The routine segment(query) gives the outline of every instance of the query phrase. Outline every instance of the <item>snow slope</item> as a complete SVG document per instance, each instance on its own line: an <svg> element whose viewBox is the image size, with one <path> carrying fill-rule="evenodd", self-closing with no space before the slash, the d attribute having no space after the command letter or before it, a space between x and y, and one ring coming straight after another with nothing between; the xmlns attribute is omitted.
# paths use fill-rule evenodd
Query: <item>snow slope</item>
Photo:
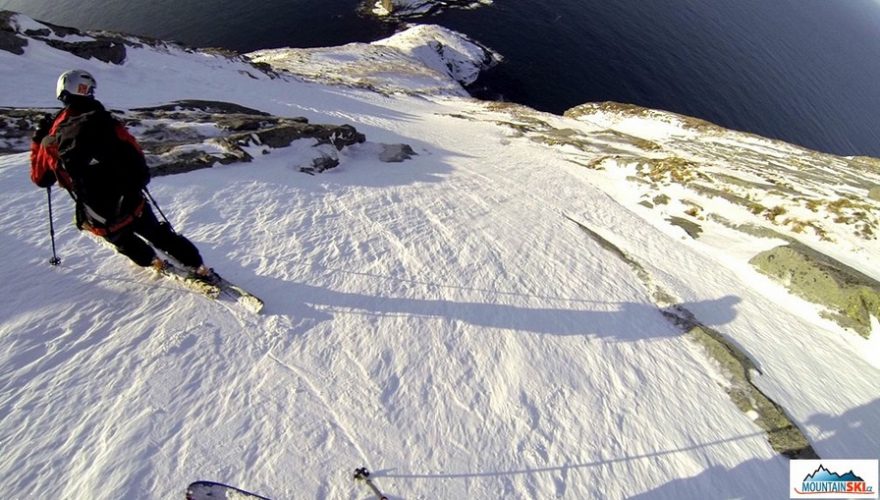
<svg viewBox="0 0 880 500"><path fill-rule="evenodd" d="M354 43L339 47L298 49L294 48L270 49L254 52L248 55L253 61L270 64L275 68L290 71L303 78L329 83L371 88L385 92L404 93L423 95L439 94L465 96L469 94L461 87L474 83L481 71L496 65L502 58L498 54L457 32L436 25L417 25L390 37L368 44Z"/></svg>
<svg viewBox="0 0 880 500"><path fill-rule="evenodd" d="M508 111L463 97L398 95L265 76L243 62L170 48L130 49L124 66L85 61L32 41L23 57L0 51L0 106L51 106L55 77L72 66L87 69L98 77L100 98L112 108L130 108L188 98L226 100L283 116L304 116L317 123L351 123L371 141L340 153L341 167L317 176L301 175L295 168L306 153L296 147L237 164L155 179L150 188L178 228L198 244L210 265L266 300L265 314L254 316L157 279L70 226L71 202L54 191L61 268L50 268L45 193L29 183L27 153L0 156L0 217L3 277L0 292L0 496L7 498L180 498L187 482L204 478L232 483L274 498L368 498L368 491L350 479L354 467L369 466L379 487L391 498L785 498L789 461L769 447L765 432L735 406L725 391L727 377L703 349L666 321L637 273L565 217L576 219L622 248L701 320L742 347L762 370L755 383L788 412L823 458L877 458L880 447L877 334L867 341L821 318L816 309L742 264L738 252L755 241L729 233L727 247L682 239L680 230L656 223L632 199L612 197L622 180L574 165L566 149L533 141L502 123L511 121ZM402 164L379 163L370 144L378 142L410 143L419 156ZM569 118L539 115L546 123L591 134L597 125ZM651 130L669 130L658 120Z"/></svg>

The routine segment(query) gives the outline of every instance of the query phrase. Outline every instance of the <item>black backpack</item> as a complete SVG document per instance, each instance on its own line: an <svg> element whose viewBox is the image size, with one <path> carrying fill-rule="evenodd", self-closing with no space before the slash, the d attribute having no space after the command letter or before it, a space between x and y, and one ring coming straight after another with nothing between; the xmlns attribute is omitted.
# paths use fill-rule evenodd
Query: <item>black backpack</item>
<svg viewBox="0 0 880 500"><path fill-rule="evenodd" d="M118 217L125 208L120 200L136 198L149 182L150 177L144 156L136 146L120 137L116 128L122 125L106 110L100 108L65 119L56 129L55 140L58 147L60 166L70 177L73 183L72 194L78 202L86 205L105 217L112 219Z"/></svg>

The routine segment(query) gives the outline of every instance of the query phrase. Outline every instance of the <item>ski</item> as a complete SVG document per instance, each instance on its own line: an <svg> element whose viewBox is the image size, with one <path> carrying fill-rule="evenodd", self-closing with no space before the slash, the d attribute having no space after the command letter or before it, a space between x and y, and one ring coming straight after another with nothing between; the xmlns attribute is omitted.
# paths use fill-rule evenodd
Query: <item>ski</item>
<svg viewBox="0 0 880 500"><path fill-rule="evenodd" d="M234 301L253 313L258 314L263 309L264 303L261 299L235 284L223 278L214 271L212 278L212 282L219 286L221 291L221 297L226 297Z"/></svg>
<svg viewBox="0 0 880 500"><path fill-rule="evenodd" d="M220 483L208 481L198 481L190 484L187 489L185 500L192 500L271 500L266 497L261 496L235 487Z"/></svg>
<svg viewBox="0 0 880 500"><path fill-rule="evenodd" d="M376 496L378 500L388 500L388 497L382 494L378 487L374 484L370 478L370 473L368 469L364 467L360 467L354 471L354 480L363 482Z"/></svg>
<svg viewBox="0 0 880 500"><path fill-rule="evenodd" d="M260 313L264 305L263 300L222 277L215 272L204 278L196 277L188 270L177 266L167 261L164 268L159 271L160 275L174 280L194 291L202 294L210 298L235 302L254 314Z"/></svg>
<svg viewBox="0 0 880 500"><path fill-rule="evenodd" d="M219 298L221 293L221 289L219 285L213 284L206 281L194 278L191 272L166 261L163 268L157 271L159 276L178 282L191 290L202 294L210 298L215 299Z"/></svg>

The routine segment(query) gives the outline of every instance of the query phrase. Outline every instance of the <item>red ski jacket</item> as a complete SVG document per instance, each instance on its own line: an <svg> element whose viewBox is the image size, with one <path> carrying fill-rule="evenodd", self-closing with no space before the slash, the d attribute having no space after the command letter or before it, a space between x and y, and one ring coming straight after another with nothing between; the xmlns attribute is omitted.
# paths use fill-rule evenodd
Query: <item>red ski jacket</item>
<svg viewBox="0 0 880 500"><path fill-rule="evenodd" d="M60 126L69 118L95 110L103 111L103 105L93 100L87 109L78 109L73 106L66 107L56 116L46 136L39 142L33 141L31 147L31 180L39 187L50 187L57 181L59 185L69 191L77 202L77 225L88 229L93 233L103 236L113 233L127 226L143 213L146 201L140 192L135 196L128 192L128 201L121 205L124 211L107 218L96 216L92 209L79 200L74 190L74 183L69 173L62 166L59 157L59 147L56 141L56 135ZM143 155L141 147L120 121L113 120L114 133L120 140L131 145L139 155ZM119 194L107 192L108 197L113 197Z"/></svg>

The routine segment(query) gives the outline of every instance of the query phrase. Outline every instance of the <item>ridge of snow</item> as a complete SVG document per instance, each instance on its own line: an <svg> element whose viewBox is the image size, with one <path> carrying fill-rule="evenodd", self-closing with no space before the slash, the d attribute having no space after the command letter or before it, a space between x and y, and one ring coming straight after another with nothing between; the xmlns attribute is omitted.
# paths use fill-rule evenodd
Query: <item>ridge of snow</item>
<svg viewBox="0 0 880 500"><path fill-rule="evenodd" d="M48 28L48 26L29 17L21 14L16 14L10 17L10 22L17 32L24 33L28 31L38 32L44 30L50 31L47 38L57 40L62 40L66 42L93 41L92 37L70 34L63 36L58 36L54 31Z"/></svg>
<svg viewBox="0 0 880 500"><path fill-rule="evenodd" d="M287 71L311 81L368 88L389 93L403 92L421 95L438 94L465 96L469 94L461 87L474 82L482 71L491 67L501 61L501 56L459 33L436 25L416 25L391 37L368 44L354 43L340 47L303 49L289 48L256 51L247 55L255 62L270 64L273 68Z"/></svg>
<svg viewBox="0 0 880 500"><path fill-rule="evenodd" d="M404 31L372 44L394 47L417 59L427 66L439 72L444 72L463 85L468 85L476 81L480 72L502 62L502 56L480 45L464 35L449 29L434 25L415 25Z"/></svg>

